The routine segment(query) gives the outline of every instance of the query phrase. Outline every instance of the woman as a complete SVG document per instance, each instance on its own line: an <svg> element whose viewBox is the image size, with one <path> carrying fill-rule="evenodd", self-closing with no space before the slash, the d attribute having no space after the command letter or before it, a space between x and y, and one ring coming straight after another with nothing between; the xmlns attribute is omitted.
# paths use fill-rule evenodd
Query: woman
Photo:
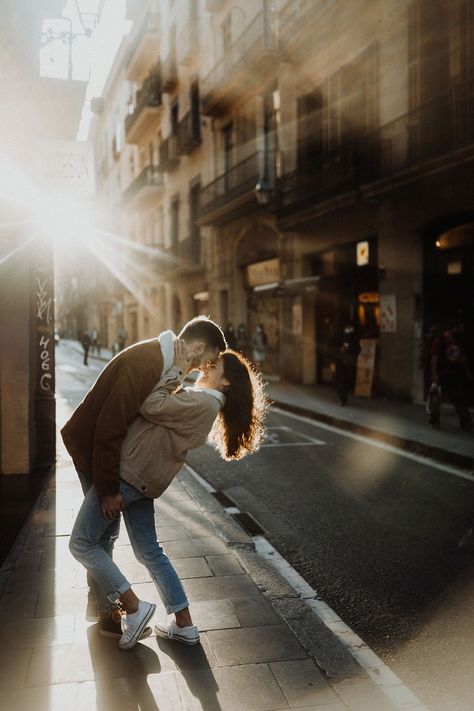
<svg viewBox="0 0 474 711"><path fill-rule="evenodd" d="M148 568L168 614L175 613L175 619L167 627L156 625L154 630L158 636L191 644L199 643L199 632L193 624L186 595L174 568L156 540L153 499L159 497L169 485L183 464L188 450L203 445L208 437L225 460L236 460L257 450L263 435L263 418L266 406L261 381L241 354L227 349L214 364L206 365L194 386L172 393L179 386L187 364L183 342L178 339L175 343L175 365L152 392L140 409L140 415L130 426L122 446L120 469L120 492L125 502L123 514L130 540L137 559ZM119 642L120 649L130 649L142 637L150 633L146 625L155 612L155 605L138 599L125 577L99 544L101 538L110 523L103 513L95 489L91 487L78 514L70 539L70 550L106 592L112 601L118 600L124 612L122 619L122 635Z"/></svg>

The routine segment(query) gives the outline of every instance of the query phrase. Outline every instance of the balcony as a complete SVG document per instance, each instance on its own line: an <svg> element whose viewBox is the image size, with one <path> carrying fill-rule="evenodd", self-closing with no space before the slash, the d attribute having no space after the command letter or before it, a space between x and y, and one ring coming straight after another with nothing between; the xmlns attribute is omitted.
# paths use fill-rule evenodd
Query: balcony
<svg viewBox="0 0 474 711"><path fill-rule="evenodd" d="M211 116L217 116L225 111L227 107L247 91L255 92L262 83L271 75L276 75L278 71L278 52L279 48L278 29L278 14L271 12L262 12L253 20L247 28L234 43L219 62L209 73L202 82L202 96L203 114Z"/></svg>
<svg viewBox="0 0 474 711"><path fill-rule="evenodd" d="M163 186L163 181L162 176L156 166L148 165L141 172L122 193L122 203L129 203L133 202L137 203L145 201L150 197L154 197L159 194Z"/></svg>
<svg viewBox="0 0 474 711"><path fill-rule="evenodd" d="M136 30L131 32L131 45L125 63L125 74L126 78L132 81L136 81L146 70L149 66L155 62L158 52L160 23L158 14L149 12L144 17L141 23Z"/></svg>
<svg viewBox="0 0 474 711"><path fill-rule="evenodd" d="M459 163L464 153L472 156L474 145L474 80L456 86L422 106L381 127L361 140L359 151L362 157L359 177L361 185L370 184L386 180L392 181L395 176L412 175L422 170L426 172L432 166L437 168L446 163Z"/></svg>
<svg viewBox="0 0 474 711"><path fill-rule="evenodd" d="M277 213L279 220L299 212L299 220L308 215L324 212L356 200L359 195L368 197L392 190L399 186L426 176L430 173L457 166L465 160L472 160L474 156L474 81L458 85L424 105L382 126L375 131L343 144L330 152L322 152L316 165L284 175L277 183Z"/></svg>
<svg viewBox="0 0 474 711"><path fill-rule="evenodd" d="M193 111L189 111L181 120L178 125L178 151L180 155L188 155L198 147L201 143L200 119L198 110Z"/></svg>
<svg viewBox="0 0 474 711"><path fill-rule="evenodd" d="M357 187L356 174L355 147L354 142L349 142L338 147L333 151L321 154L321 160L315 165L288 173L278 180L277 187L277 214L279 218L283 218L289 213L300 212L306 209L345 195L353 194Z"/></svg>
<svg viewBox="0 0 474 711"><path fill-rule="evenodd" d="M185 65L190 64L197 58L199 47L199 28L197 22L193 22L189 21L182 30L179 36L178 49L179 62Z"/></svg>
<svg viewBox="0 0 474 711"><path fill-rule="evenodd" d="M226 223L239 215L244 207L257 208L257 203L255 192L255 187L265 170L265 163L269 157L263 152L256 152L238 163L221 175L214 181L203 187L201 194L199 225L218 225Z"/></svg>
<svg viewBox="0 0 474 711"><path fill-rule="evenodd" d="M161 84L161 80L158 67L155 67L152 71L136 94L136 100L133 112L126 117L125 122L125 127L126 139L128 143L137 143L144 133L152 127L160 114L162 102Z"/></svg>
<svg viewBox="0 0 474 711"><path fill-rule="evenodd" d="M161 143L159 150L159 164L157 168L161 173L170 172L176 168L179 163L178 142L176 136L170 136Z"/></svg>
<svg viewBox="0 0 474 711"><path fill-rule="evenodd" d="M178 74L176 58L174 55L169 55L163 63L162 72L162 77L163 81L162 88L163 92L169 93L173 91L176 87L178 82Z"/></svg>

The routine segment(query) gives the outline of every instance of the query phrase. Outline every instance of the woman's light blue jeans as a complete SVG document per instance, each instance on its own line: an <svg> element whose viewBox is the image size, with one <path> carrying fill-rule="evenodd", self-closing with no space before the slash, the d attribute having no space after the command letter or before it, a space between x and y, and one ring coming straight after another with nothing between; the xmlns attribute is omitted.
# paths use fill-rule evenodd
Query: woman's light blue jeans
<svg viewBox="0 0 474 711"><path fill-rule="evenodd" d="M120 492L126 505L122 512L129 537L136 558L147 567L168 614L177 612L189 606L184 590L174 568L158 542L155 528L153 499L143 496L135 487L120 479ZM131 585L114 562L101 545L101 541L111 522L103 516L99 499L92 486L87 493L77 517L71 534L69 547L73 556L86 567L88 571L105 592L110 601L115 602Z"/></svg>

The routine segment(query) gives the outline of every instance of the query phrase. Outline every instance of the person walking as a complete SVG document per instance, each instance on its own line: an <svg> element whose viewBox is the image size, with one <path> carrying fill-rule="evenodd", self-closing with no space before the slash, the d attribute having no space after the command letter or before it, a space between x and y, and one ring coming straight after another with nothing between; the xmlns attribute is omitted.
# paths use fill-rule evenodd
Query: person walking
<svg viewBox="0 0 474 711"><path fill-rule="evenodd" d="M88 356L91 343L91 339L89 334L88 331L84 331L82 335L81 341L83 349L83 363L86 367L88 364Z"/></svg>
<svg viewBox="0 0 474 711"><path fill-rule="evenodd" d="M127 333L123 328L121 329L120 329L117 335L117 342L118 350L121 351L125 348L125 346L127 338Z"/></svg>
<svg viewBox="0 0 474 711"><path fill-rule="evenodd" d="M348 323L343 326L342 332L337 334L332 340L333 353L335 369L334 372L334 383L339 399L341 407L347 404L349 395L355 384L357 359L360 348L353 324Z"/></svg>
<svg viewBox="0 0 474 711"><path fill-rule="evenodd" d="M431 351L431 374L432 386L440 386L443 400L446 395L452 403L458 416L461 429L471 429L472 421L469 409L469 392L472 381L472 376L468 368L464 340L464 321L458 316L452 319L447 329L434 340ZM440 407L430 415L430 422L434 427L440 423Z"/></svg>
<svg viewBox="0 0 474 711"><path fill-rule="evenodd" d="M94 353L94 350L99 356L100 354L100 334L98 330L94 327L91 332L91 343L92 347L91 352Z"/></svg>
<svg viewBox="0 0 474 711"><path fill-rule="evenodd" d="M170 484L183 464L189 449L202 446L208 438L225 460L237 460L258 449L263 435L263 420L266 407L261 381L241 354L227 349L214 364L203 367L195 386L175 391L181 384L187 361L184 341L176 340L174 366L158 384L140 408L139 415L130 425L121 448L120 479L121 509L135 555L148 569L168 614L176 617L169 624L154 626L157 636L191 645L199 643L199 630L193 623L186 594L173 566L158 542L155 526L153 499L158 498ZM74 557L84 565L111 600L119 600L123 610L119 647L124 650L135 646L155 611L155 605L138 598L119 568L101 547L101 541L107 529L109 512L93 486L87 494L75 522L70 540L70 550Z"/></svg>
<svg viewBox="0 0 474 711"><path fill-rule="evenodd" d="M240 323L237 328L236 341L236 346L237 350L243 354L247 359L249 356L249 341L246 327L244 323Z"/></svg>
<svg viewBox="0 0 474 711"><path fill-rule="evenodd" d="M228 347L235 350L237 346L236 335L233 324L229 321L224 332Z"/></svg>
<svg viewBox="0 0 474 711"><path fill-rule="evenodd" d="M266 360L267 342L268 344L267 337L262 324L258 324L252 336L252 346L253 360L260 365L263 366Z"/></svg>
<svg viewBox="0 0 474 711"><path fill-rule="evenodd" d="M175 334L171 331L165 331L155 338L137 343L122 351L109 362L61 431L63 441L76 469L85 496L93 484L108 523L100 544L108 556L112 557L114 542L118 536L119 526L118 516L123 504L119 477L121 446L129 425L138 416L139 409L154 387L173 365ZM218 356L227 346L221 328L205 316L198 316L185 325L179 336L184 342L186 353L186 373L208 362L215 362ZM86 616L90 620L99 619L99 623L105 633L116 630L118 621L113 619L114 607L93 580L89 578L90 591Z"/></svg>

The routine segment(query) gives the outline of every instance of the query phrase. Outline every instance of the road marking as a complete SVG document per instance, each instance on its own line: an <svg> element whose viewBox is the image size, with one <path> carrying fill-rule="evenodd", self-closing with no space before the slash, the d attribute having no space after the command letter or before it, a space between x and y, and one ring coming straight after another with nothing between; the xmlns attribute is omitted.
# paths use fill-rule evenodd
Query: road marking
<svg viewBox="0 0 474 711"><path fill-rule="evenodd" d="M342 620L323 600L319 598L316 592L263 536L252 536L256 550L259 554L274 566L300 596L321 621L340 641L397 709L409 709L413 711L428 711L427 708L390 668L372 651L364 641L345 624Z"/></svg>
<svg viewBox="0 0 474 711"><path fill-rule="evenodd" d="M343 429L324 423L316 421L310 418L287 411L276 407L271 407L272 411L281 415L295 419L336 434L342 436L358 441L411 460L441 471L446 472L463 479L474 482L474 472L469 471L446 464L441 463L427 457L413 453L363 435L359 435Z"/></svg>
<svg viewBox="0 0 474 711"><path fill-rule="evenodd" d="M262 444L260 448L289 447L314 446L323 445L327 444L323 441L319 440L313 440L306 442L300 442L278 443L274 442L267 444Z"/></svg>
<svg viewBox="0 0 474 711"><path fill-rule="evenodd" d="M360 637L349 628L337 614L318 596L316 592L278 552L267 540L263 535L249 536L254 543L256 552L269 562L292 587L320 620L340 641L373 681L390 700L397 710L402 711L429 711L410 689L396 675L370 648ZM212 494L217 491L203 477L188 464L183 466L195 480L207 491ZM241 511L236 507L223 508L228 514L237 514Z"/></svg>

